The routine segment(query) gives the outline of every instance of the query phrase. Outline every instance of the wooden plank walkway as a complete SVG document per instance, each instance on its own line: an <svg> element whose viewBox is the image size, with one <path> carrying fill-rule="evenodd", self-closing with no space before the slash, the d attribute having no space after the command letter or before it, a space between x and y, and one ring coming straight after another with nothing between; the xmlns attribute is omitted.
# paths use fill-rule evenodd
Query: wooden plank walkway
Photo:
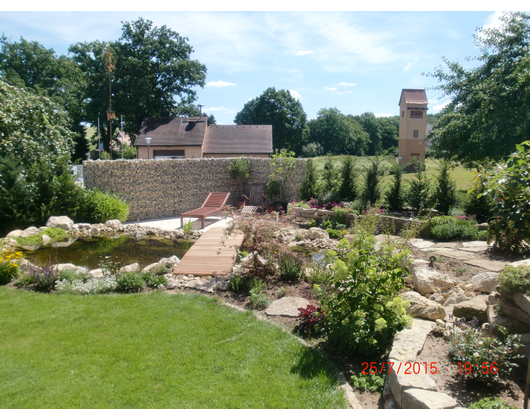
<svg viewBox="0 0 530 420"><path fill-rule="evenodd" d="M240 247L244 239L243 234L233 235L227 238L224 236L225 228L211 228L202 235L199 239L185 254L173 272L174 274L207 276L220 275L226 275L230 274L235 263L236 259L236 249ZM224 245L221 244L224 239Z"/></svg>

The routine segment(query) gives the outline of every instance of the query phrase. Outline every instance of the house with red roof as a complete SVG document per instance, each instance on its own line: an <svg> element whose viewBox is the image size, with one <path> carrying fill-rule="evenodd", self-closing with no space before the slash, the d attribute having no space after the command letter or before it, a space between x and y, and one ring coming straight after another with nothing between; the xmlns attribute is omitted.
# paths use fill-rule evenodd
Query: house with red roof
<svg viewBox="0 0 530 420"><path fill-rule="evenodd" d="M400 163L404 164L408 164L412 158L418 158L423 164L425 160L427 125L426 121L428 100L424 89L403 89L401 95L399 104L400 108L399 134L398 158Z"/></svg>
<svg viewBox="0 0 530 420"><path fill-rule="evenodd" d="M213 158L236 157L240 156L269 158L273 154L272 141L272 125L208 125L208 117L175 117L171 118L144 118L134 145L137 150L137 159L173 159L196 158Z"/></svg>

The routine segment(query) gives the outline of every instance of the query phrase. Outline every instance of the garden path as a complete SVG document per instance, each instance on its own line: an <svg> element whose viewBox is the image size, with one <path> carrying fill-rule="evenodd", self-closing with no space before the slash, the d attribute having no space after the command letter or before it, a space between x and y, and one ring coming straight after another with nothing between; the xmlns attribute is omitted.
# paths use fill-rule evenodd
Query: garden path
<svg viewBox="0 0 530 420"><path fill-rule="evenodd" d="M208 276L221 275L226 275L230 274L235 263L237 254L236 251L241 245L244 239L243 234L236 234L227 238L225 236L225 230L222 226L209 229L199 239L186 253L172 274Z"/></svg>

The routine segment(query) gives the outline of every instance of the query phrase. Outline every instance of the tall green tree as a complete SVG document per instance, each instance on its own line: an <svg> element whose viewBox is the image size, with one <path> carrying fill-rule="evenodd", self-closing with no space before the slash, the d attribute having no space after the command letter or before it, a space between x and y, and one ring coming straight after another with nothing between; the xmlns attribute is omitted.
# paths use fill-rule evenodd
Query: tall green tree
<svg viewBox="0 0 530 420"><path fill-rule="evenodd" d="M530 48L530 34L529 15L519 12L504 14L501 18L503 23L500 28L480 28L475 36L475 43L482 52L477 58L479 66L467 71L461 64L443 59L449 70L440 67L428 75L437 78L442 84L438 86L451 99L430 134L433 149L439 156L449 159L455 158L464 163L482 162L489 159L498 160L506 157L515 149L515 145L530 137Z"/></svg>
<svg viewBox="0 0 530 420"><path fill-rule="evenodd" d="M433 200L435 204L435 208L447 215L449 212L450 208L456 204L456 182L451 179L451 175L450 173L454 166L449 161L441 160L439 167L439 172L435 179L435 190L433 196Z"/></svg>
<svg viewBox="0 0 530 420"><path fill-rule="evenodd" d="M313 159L309 158L306 162L304 176L301 183L299 191L301 199L305 200L309 200L318 196L318 176L316 168Z"/></svg>
<svg viewBox="0 0 530 420"><path fill-rule="evenodd" d="M269 88L260 96L247 102L241 111L237 113L234 122L237 124L263 124L272 125L273 135L273 148L278 151L285 149L299 154L303 146L306 142L308 134L307 117L299 100L295 99L288 90L277 90L274 88Z"/></svg>
<svg viewBox="0 0 530 420"><path fill-rule="evenodd" d="M336 108L323 108L317 112L317 118L309 122L310 133L309 138L309 143L316 143L321 145L324 153L331 153L335 155L347 154L350 155L363 155L367 150L369 140L369 136L363 129L354 119L343 114Z"/></svg>
<svg viewBox="0 0 530 420"><path fill-rule="evenodd" d="M117 115L123 115L125 130L134 139L139 130L142 120L146 117L168 117L181 115L200 116L199 110L193 103L197 98L195 86L203 87L206 76L206 67L196 60L190 59L193 51L187 39L165 26L155 27L151 21L140 18L136 21L123 23L121 36L119 40L108 43L97 41L72 45L69 50L73 58L87 78L87 88L85 97L84 120L95 126L99 115L102 126L105 147L108 151L109 127L105 114L109 105L109 89L108 72L105 61L105 53L109 47L114 52L115 66L112 73L112 104Z"/></svg>
<svg viewBox="0 0 530 420"><path fill-rule="evenodd" d="M88 150L85 127L82 123L83 119L82 112L86 81L83 73L73 60L63 55L58 56L53 49L47 49L37 42L29 42L21 37L20 42L11 42L4 34L0 39L0 79L13 86L19 87L40 97L46 97L52 100L63 109L67 110L69 117L69 123L68 127L74 134L73 138L75 146L72 157L76 159L84 159Z"/></svg>
<svg viewBox="0 0 530 420"><path fill-rule="evenodd" d="M378 120L372 112L366 112L358 116L352 117L360 124L363 129L369 136L369 140L368 145L367 154L371 156L382 154L383 150L382 145L382 133L381 126Z"/></svg>
<svg viewBox="0 0 530 420"><path fill-rule="evenodd" d="M353 201L357 196L357 176L354 159L352 156L346 156L343 162L342 166L340 170L340 182L339 193L341 201Z"/></svg>

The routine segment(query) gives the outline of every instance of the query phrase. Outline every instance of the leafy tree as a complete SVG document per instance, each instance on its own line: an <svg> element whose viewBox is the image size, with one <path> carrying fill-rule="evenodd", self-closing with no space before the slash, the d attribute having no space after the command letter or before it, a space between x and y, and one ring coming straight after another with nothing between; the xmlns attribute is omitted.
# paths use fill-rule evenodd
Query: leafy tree
<svg viewBox="0 0 530 420"><path fill-rule="evenodd" d="M11 42L3 35L0 39L0 76L2 80L10 85L18 87L42 97L50 98L63 109L67 110L70 119L68 127L74 134L73 138L75 146L73 153L74 159L84 159L88 150L88 146L85 131L85 126L81 124L82 120L82 111L85 82L84 75L74 61L63 55L57 56L53 49L47 49L37 42L29 42L21 37L20 42Z"/></svg>
<svg viewBox="0 0 530 420"><path fill-rule="evenodd" d="M322 179L323 183L322 185L324 192L331 192L335 190L337 182L337 172L334 166L333 155L328 155L325 162L323 170Z"/></svg>
<svg viewBox="0 0 530 420"><path fill-rule="evenodd" d="M449 212L450 208L454 206L456 202L456 182L451 179L450 172L453 166L447 161L444 160L440 162L439 173L436 179L436 184L433 196L433 200L436 204L436 209L447 215Z"/></svg>
<svg viewBox="0 0 530 420"><path fill-rule="evenodd" d="M376 118L380 126L381 134L381 144L383 150L388 150L392 148L396 148L398 146L399 136L399 116L394 116L392 117L384 117Z"/></svg>
<svg viewBox="0 0 530 420"><path fill-rule="evenodd" d="M208 119L208 124L211 125L216 125L216 120L213 114L210 114L209 116L205 113L203 112L201 116L202 117L207 117Z"/></svg>
<svg viewBox="0 0 530 420"><path fill-rule="evenodd" d="M345 159L341 168L341 172L339 192L340 197L342 201L353 201L357 196L357 177L354 159L352 156L347 156Z"/></svg>
<svg viewBox="0 0 530 420"><path fill-rule="evenodd" d="M277 90L274 88L269 88L260 96L247 102L241 111L237 113L234 122L237 124L262 124L272 125L273 133L273 149L279 151L283 149L292 151L299 154L306 141L308 133L307 122L307 117L299 100L295 99L287 90Z"/></svg>
<svg viewBox="0 0 530 420"><path fill-rule="evenodd" d="M317 114L317 118L309 122L310 133L309 138L309 143L316 143L321 145L324 153L331 153L337 155L343 154L356 155L362 155L367 151L367 147L369 140L369 136L363 129L354 119L343 114L336 108L323 108Z"/></svg>
<svg viewBox="0 0 530 420"><path fill-rule="evenodd" d="M323 155L324 153L322 146L318 143L308 143L302 147L302 156L310 158L311 157L315 157Z"/></svg>
<svg viewBox="0 0 530 420"><path fill-rule="evenodd" d="M300 186L300 195L303 200L309 200L317 197L318 193L318 175L316 171L316 167L314 163L313 159L308 159L306 163L304 175L303 179Z"/></svg>
<svg viewBox="0 0 530 420"><path fill-rule="evenodd" d="M428 76L436 77L442 84L436 87L453 99L442 111L440 118L430 133L433 149L438 155L448 159L455 157L463 163L482 162L488 159L498 160L506 157L514 150L515 145L530 137L530 74L527 70L530 66L530 34L529 15L519 12L504 14L501 18L503 24L501 28L481 28L475 36L475 43L481 50L481 55L477 57L480 66L467 71L461 64L443 59L449 70L447 73L441 66Z"/></svg>
<svg viewBox="0 0 530 420"><path fill-rule="evenodd" d="M369 112L365 112L359 116L352 117L360 124L363 129L369 136L369 140L367 154L372 156L377 154L378 155L382 154L383 149L382 146L382 133L381 126L378 120L373 113Z"/></svg>
<svg viewBox="0 0 530 420"><path fill-rule="evenodd" d="M62 111L59 105L49 100L27 92L23 89L17 88L0 81L0 155L12 154L16 158L21 159L23 165L28 166L35 161L44 160L50 167L62 156L69 155L73 148L73 134L69 129L69 120L66 112Z"/></svg>
<svg viewBox="0 0 530 420"><path fill-rule="evenodd" d="M112 73L112 100L115 110L124 117L125 131L134 139L139 130L142 121L146 116L155 117L167 117L181 115L200 116L199 110L193 103L197 98L194 86L204 86L206 75L206 66L190 58L193 50L185 38L165 26L155 28L151 21L140 18L136 21L123 23L121 38L117 41L106 43L97 41L72 45L69 50L73 58L87 78L86 102L84 112L84 120L95 126L97 122L97 116L101 117L104 144L107 151L109 141L108 124L105 117L109 104L109 86L107 69L105 63L105 52L111 47L115 58L115 67Z"/></svg>
<svg viewBox="0 0 530 420"><path fill-rule="evenodd" d="M503 251L512 252L528 252L530 245L530 142L526 141L516 146L517 151L505 163L494 168L490 173L488 179L493 196L492 205L492 218L489 222L488 234L495 242L495 247Z"/></svg>

